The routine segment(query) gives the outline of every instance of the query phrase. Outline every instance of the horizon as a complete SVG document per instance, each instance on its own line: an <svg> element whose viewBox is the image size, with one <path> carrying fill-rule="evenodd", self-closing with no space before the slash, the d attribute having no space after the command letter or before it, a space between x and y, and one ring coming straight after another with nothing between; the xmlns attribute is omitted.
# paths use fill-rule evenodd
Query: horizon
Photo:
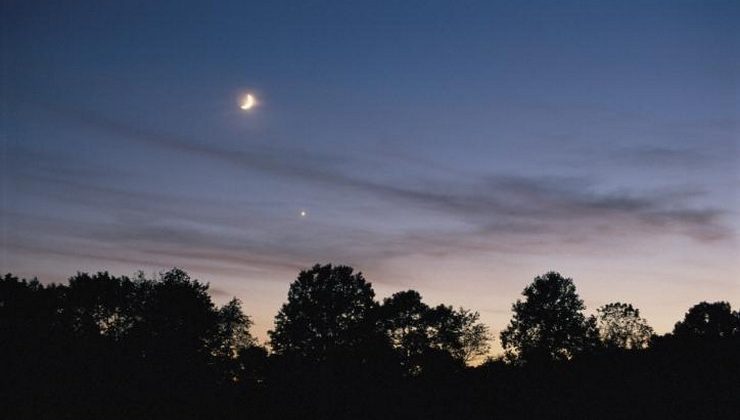
<svg viewBox="0 0 740 420"><path fill-rule="evenodd" d="M177 266L211 286L210 293L219 304L235 295L255 322L253 332L262 342L299 271L320 262L353 266L373 284L378 300L405 289L418 290L429 305L442 303L477 310L496 338L511 318L511 305L534 277L553 270L573 279L590 313L610 301L631 302L660 334L669 332L691 306L702 301L740 303L740 216L740 137L738 133L739 3L657 2L545 3L474 2L463 6L436 2L350 3L318 6L287 2L275 5L226 2L215 8L185 2L103 5L87 1L61 6L19 3L3 5L2 125L3 129L0 271L45 282L63 282L77 271L131 275L138 269L150 274Z"/></svg>

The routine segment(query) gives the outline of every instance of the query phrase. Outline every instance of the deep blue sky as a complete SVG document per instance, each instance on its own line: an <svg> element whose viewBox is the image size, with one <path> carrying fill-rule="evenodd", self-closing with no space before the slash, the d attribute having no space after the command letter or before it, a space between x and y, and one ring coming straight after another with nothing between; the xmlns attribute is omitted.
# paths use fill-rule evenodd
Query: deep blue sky
<svg viewBox="0 0 740 420"><path fill-rule="evenodd" d="M108 269L121 274L179 266L210 282L219 300L237 294L256 320L258 334L267 330L297 270L318 261L351 264L363 270L381 297L404 288L417 288L428 300L472 307L497 331L506 325L511 304L531 277L553 268L573 277L590 310L613 299L635 303L660 332L668 330L690 305L704 299L740 301L738 250L740 164L738 120L740 57L740 2L655 2L378 2L180 2L4 1L2 12L2 270L59 282L76 271ZM250 114L239 110L239 99L249 91L261 102Z"/></svg>

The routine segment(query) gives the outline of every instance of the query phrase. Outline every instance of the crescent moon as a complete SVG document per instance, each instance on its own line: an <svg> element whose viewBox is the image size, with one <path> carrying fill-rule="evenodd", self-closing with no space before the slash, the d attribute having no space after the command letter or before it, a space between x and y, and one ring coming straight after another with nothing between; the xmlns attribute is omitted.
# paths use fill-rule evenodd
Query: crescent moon
<svg viewBox="0 0 740 420"><path fill-rule="evenodd" d="M245 98L240 107L243 110L248 110L252 108L253 108L256 103L255 99L251 94L247 94Z"/></svg>

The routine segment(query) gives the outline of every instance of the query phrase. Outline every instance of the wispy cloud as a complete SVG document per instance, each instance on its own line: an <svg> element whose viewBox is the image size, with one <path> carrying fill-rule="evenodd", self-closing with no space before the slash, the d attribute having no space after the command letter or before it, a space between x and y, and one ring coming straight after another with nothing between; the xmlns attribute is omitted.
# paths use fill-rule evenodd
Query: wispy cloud
<svg viewBox="0 0 740 420"><path fill-rule="evenodd" d="M680 185L669 190L641 191L607 189L581 177L526 177L501 174L463 177L459 172L445 181L429 179L395 179L382 182L361 171L349 171L347 167L362 167L364 157L331 155L260 145L244 150L228 149L194 139L129 125L94 113L47 106L55 115L131 142L217 162L238 169L296 182L313 184L336 195L379 205L391 214L398 209L416 212L422 217L453 221L451 225L417 227L378 231L370 228L339 226L316 222L295 227L263 211L242 212L235 209L260 207L259 199L247 204L232 197L220 202L181 197L165 193L146 193L95 181L88 172L82 173L55 159L34 154L35 168L46 167L46 171L20 171L29 193L34 191L48 199L93 209L112 218L104 222L50 218L31 213L3 215L14 220L18 243L5 243L5 247L23 246L25 250L104 258L107 251L100 244L115 244L115 258L152 263L183 259L207 266L293 269L317 261L376 262L401 255L423 253L434 255L467 252L537 253L553 242L587 243L604 235L679 234L701 242L722 240L734 234L724 222L725 210L698 205L705 191ZM78 239L80 248L50 249L54 243L23 234L41 229L46 235Z"/></svg>
<svg viewBox="0 0 740 420"><path fill-rule="evenodd" d="M659 214L664 221L676 216L674 222L679 223L714 224L722 213L719 209L687 209L686 198L703 194L699 189L680 186L670 191L652 191L648 193L619 193L599 192L597 186L583 179L576 178L530 177L499 175L490 175L461 184L446 185L426 180L417 180L413 186L394 183L381 183L351 175L339 169L336 164L345 161L360 161L359 156L343 157L317 154L304 151L271 148L263 145L244 150L231 150L173 135L138 128L88 112L61 110L55 107L56 112L129 140L167 148L231 164L239 168L310 182L324 184L333 188L348 189L373 195L390 201L400 201L463 216L466 221L469 216L482 215L539 216L553 218L616 214L633 215L649 223L657 218L643 216ZM631 154L664 159L688 159L691 155L691 151L652 148ZM700 217L684 217L689 213Z"/></svg>

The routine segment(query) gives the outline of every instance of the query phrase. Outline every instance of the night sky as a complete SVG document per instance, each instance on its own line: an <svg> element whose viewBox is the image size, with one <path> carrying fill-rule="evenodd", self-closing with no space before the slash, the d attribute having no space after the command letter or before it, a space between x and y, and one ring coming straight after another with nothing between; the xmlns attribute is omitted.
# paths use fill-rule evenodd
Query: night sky
<svg viewBox="0 0 740 420"><path fill-rule="evenodd" d="M218 302L237 295L256 322L255 333L262 339L298 271L318 262L348 264L362 270L381 298L412 287L431 304L444 303L476 309L496 333L509 321L511 304L534 276L553 269L573 278L590 312L609 301L633 302L659 333L667 332L690 306L702 300L740 302L740 134L738 130L740 65L740 1L586 2L314 2L64 1L10 1L2 4L2 182L0 270L57 283L78 271L108 270L116 274L151 273L177 266L208 282ZM248 113L238 107L248 91L259 101Z"/></svg>

